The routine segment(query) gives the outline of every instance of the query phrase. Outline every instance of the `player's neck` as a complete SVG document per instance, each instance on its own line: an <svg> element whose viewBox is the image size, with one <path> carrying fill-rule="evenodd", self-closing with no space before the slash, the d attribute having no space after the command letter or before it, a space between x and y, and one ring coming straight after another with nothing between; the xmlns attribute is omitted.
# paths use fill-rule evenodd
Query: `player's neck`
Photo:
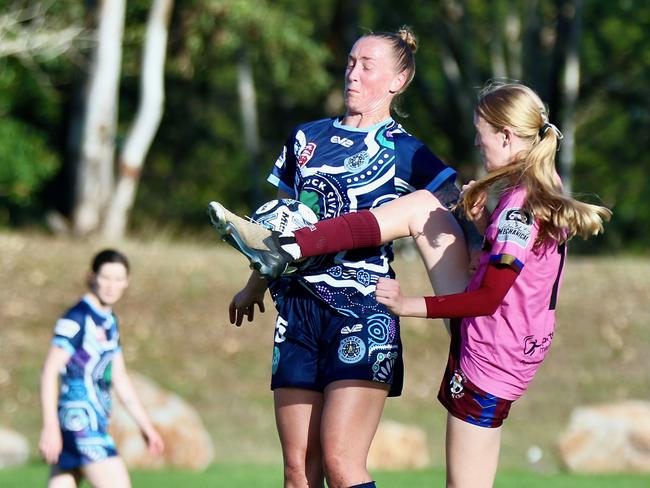
<svg viewBox="0 0 650 488"><path fill-rule="evenodd" d="M342 119L341 123L346 126L363 129L363 128L367 128L386 121L391 118L390 113L383 113L364 113L346 114Z"/></svg>
<svg viewBox="0 0 650 488"><path fill-rule="evenodd" d="M85 297L87 301L89 301L95 308L104 313L107 313L111 311L111 306L104 303L93 293L86 293Z"/></svg>

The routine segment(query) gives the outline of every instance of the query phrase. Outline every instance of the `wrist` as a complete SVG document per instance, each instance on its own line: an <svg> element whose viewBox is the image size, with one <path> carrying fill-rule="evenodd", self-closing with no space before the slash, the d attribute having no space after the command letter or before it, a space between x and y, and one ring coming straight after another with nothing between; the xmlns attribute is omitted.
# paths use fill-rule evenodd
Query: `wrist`
<svg viewBox="0 0 650 488"><path fill-rule="evenodd" d="M402 315L406 316L415 317L426 317L426 303L424 297L406 297L404 304L404 312Z"/></svg>

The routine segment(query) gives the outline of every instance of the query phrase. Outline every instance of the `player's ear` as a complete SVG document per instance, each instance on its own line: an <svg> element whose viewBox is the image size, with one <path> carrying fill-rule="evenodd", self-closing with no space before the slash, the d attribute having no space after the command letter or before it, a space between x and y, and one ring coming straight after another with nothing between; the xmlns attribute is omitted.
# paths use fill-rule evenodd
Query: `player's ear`
<svg viewBox="0 0 650 488"><path fill-rule="evenodd" d="M390 90L391 93L396 94L400 92L404 86L407 78L407 71L403 70L402 72L396 75L391 83Z"/></svg>

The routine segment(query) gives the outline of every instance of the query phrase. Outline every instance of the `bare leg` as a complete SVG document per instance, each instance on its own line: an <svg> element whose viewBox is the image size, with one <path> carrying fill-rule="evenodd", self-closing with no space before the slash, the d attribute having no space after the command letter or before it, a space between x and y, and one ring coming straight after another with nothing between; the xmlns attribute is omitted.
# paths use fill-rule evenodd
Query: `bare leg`
<svg viewBox="0 0 650 488"><path fill-rule="evenodd" d="M420 190L399 198L387 204L371 210L380 225L382 242L388 242L401 237L412 236L415 240L416 244L428 271L430 280L436 295L442 295L463 292L467 284L469 271L468 253L462 232L452 214L429 191Z"/></svg>
<svg viewBox="0 0 650 488"><path fill-rule="evenodd" d="M51 470L49 479L47 484L48 488L75 488L78 486L79 478L79 473L75 471L64 471L60 470L57 466L53 466Z"/></svg>
<svg viewBox="0 0 650 488"><path fill-rule="evenodd" d="M323 401L323 393L302 389L286 388L278 388L274 392L276 422L282 448L284 464L284 488L310 487L323 488L324 482L320 437L321 417Z"/></svg>
<svg viewBox="0 0 650 488"><path fill-rule="evenodd" d="M88 464L81 468L82 474L94 488L130 488L131 485L127 469L122 459L118 456L113 456L101 461Z"/></svg>
<svg viewBox="0 0 650 488"><path fill-rule="evenodd" d="M501 437L501 427L495 428L489 428L481 427L468 423L448 414L447 420L446 443L447 475L447 488L489 488L493 486L498 463Z"/></svg>
<svg viewBox="0 0 650 488"><path fill-rule="evenodd" d="M326 388L323 412L321 434L323 449L323 457L327 481L330 488L341 488L372 481L372 476L367 472L366 461L372 440L376 432L388 392L387 385L359 380L345 380L332 383Z"/></svg>

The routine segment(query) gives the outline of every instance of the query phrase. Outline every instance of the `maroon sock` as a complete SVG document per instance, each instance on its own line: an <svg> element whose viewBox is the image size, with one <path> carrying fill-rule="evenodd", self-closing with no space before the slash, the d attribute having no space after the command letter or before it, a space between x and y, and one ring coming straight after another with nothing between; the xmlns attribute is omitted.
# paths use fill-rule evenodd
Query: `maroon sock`
<svg viewBox="0 0 650 488"><path fill-rule="evenodd" d="M317 222L313 227L305 227L295 231L295 239L300 248L302 257L306 257L339 252L344 250L378 246L382 244L380 227L374 215L368 210L344 214L338 217Z"/></svg>

